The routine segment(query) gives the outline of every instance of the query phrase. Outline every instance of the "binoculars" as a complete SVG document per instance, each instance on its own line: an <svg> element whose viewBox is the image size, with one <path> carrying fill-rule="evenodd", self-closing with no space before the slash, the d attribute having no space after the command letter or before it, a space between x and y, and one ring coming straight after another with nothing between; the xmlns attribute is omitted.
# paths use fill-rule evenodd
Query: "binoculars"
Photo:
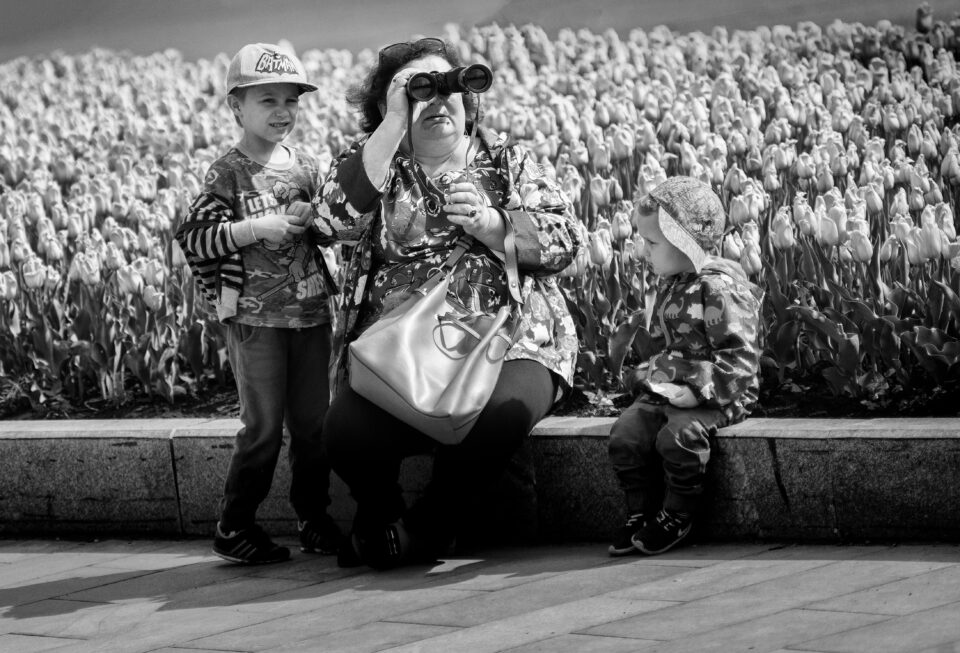
<svg viewBox="0 0 960 653"><path fill-rule="evenodd" d="M454 93L482 93L489 89L492 83L492 70L484 64L473 64L468 66L454 68L446 72L419 72L411 76L406 85L407 96L412 100L420 102L428 102L432 100L438 95L448 96Z"/></svg>

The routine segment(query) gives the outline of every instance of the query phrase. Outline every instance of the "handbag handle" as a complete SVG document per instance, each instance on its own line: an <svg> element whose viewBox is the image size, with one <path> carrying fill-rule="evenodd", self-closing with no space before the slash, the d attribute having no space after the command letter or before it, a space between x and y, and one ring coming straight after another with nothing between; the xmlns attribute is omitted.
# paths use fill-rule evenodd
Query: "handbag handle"
<svg viewBox="0 0 960 653"><path fill-rule="evenodd" d="M505 263L505 270L507 278L509 300L519 306L523 304L523 300L520 289L518 266L515 245L515 232L508 215L503 209L495 208L503 218L505 229L504 245ZM446 276L473 245L475 241L473 236L465 234L458 238L455 248L440 267L440 272L422 282L413 292L425 295L431 290Z"/></svg>

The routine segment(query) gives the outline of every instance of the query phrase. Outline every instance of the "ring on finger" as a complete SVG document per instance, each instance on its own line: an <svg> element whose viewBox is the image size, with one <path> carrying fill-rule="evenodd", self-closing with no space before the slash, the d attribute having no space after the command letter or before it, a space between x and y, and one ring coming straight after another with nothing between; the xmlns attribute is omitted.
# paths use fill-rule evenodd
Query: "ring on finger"
<svg viewBox="0 0 960 653"><path fill-rule="evenodd" d="M477 209L475 208L473 208L469 211L468 216L471 217L471 218L474 217L477 215Z"/></svg>

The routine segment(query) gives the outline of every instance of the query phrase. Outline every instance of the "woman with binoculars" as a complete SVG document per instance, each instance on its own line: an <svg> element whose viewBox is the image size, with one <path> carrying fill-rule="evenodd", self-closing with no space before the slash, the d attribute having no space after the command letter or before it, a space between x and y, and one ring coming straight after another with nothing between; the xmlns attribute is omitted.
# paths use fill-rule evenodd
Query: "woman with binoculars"
<svg viewBox="0 0 960 653"><path fill-rule="evenodd" d="M575 328L555 278L574 258L582 243L570 203L553 177L546 175L531 153L479 125L481 94L490 87L494 76L483 63L463 67L455 50L439 39L428 38L386 46L363 82L352 89L347 99L358 108L364 135L338 156L315 201L320 230L354 246L346 270L334 338L333 397L323 431L333 469L346 482L358 505L350 541L342 551L341 564L363 563L379 568L433 559L449 550L461 526L484 532L465 506L484 497L534 426L572 383L578 345ZM441 444L357 393L347 382L346 345L400 304L443 267L457 247L467 251L457 260L447 298L477 313L494 314L512 298L522 303L518 332L508 351L492 395L472 429L458 445ZM421 499L408 508L397 481L403 458L425 452L435 453L432 478Z"/></svg>

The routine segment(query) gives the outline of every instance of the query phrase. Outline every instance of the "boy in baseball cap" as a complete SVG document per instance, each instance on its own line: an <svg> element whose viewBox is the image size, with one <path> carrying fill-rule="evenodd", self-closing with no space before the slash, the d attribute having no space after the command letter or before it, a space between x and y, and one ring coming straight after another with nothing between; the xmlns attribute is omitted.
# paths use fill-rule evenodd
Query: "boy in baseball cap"
<svg viewBox="0 0 960 653"><path fill-rule="evenodd" d="M226 328L228 356L239 393L241 423L227 473L213 547L215 555L240 564L272 563L289 559L289 549L276 544L255 522L256 511L269 492L286 425L290 437L291 501L298 518L301 551L335 554L342 534L327 512L330 468L321 441L321 430L329 400L327 372L331 332L328 298L336 289L318 245L323 245L310 202L317 189L319 166L317 159L282 143L295 127L301 93L318 89L307 81L303 65L293 53L272 44L246 44L233 58L227 74L227 102L243 132L238 142L209 168L201 191L176 235L197 282Z"/></svg>
<svg viewBox="0 0 960 653"><path fill-rule="evenodd" d="M612 426L608 454L626 499L628 519L614 534L610 555L657 554L669 550L689 534L702 489L713 434L724 426L744 420L757 397L759 358L757 338L761 292L749 281L738 263L715 257L722 241L726 219L720 200L707 184L690 177L672 177L637 202L635 220L639 235L643 237L643 257L660 278L649 331L652 354L632 373L631 389L637 397Z"/></svg>

